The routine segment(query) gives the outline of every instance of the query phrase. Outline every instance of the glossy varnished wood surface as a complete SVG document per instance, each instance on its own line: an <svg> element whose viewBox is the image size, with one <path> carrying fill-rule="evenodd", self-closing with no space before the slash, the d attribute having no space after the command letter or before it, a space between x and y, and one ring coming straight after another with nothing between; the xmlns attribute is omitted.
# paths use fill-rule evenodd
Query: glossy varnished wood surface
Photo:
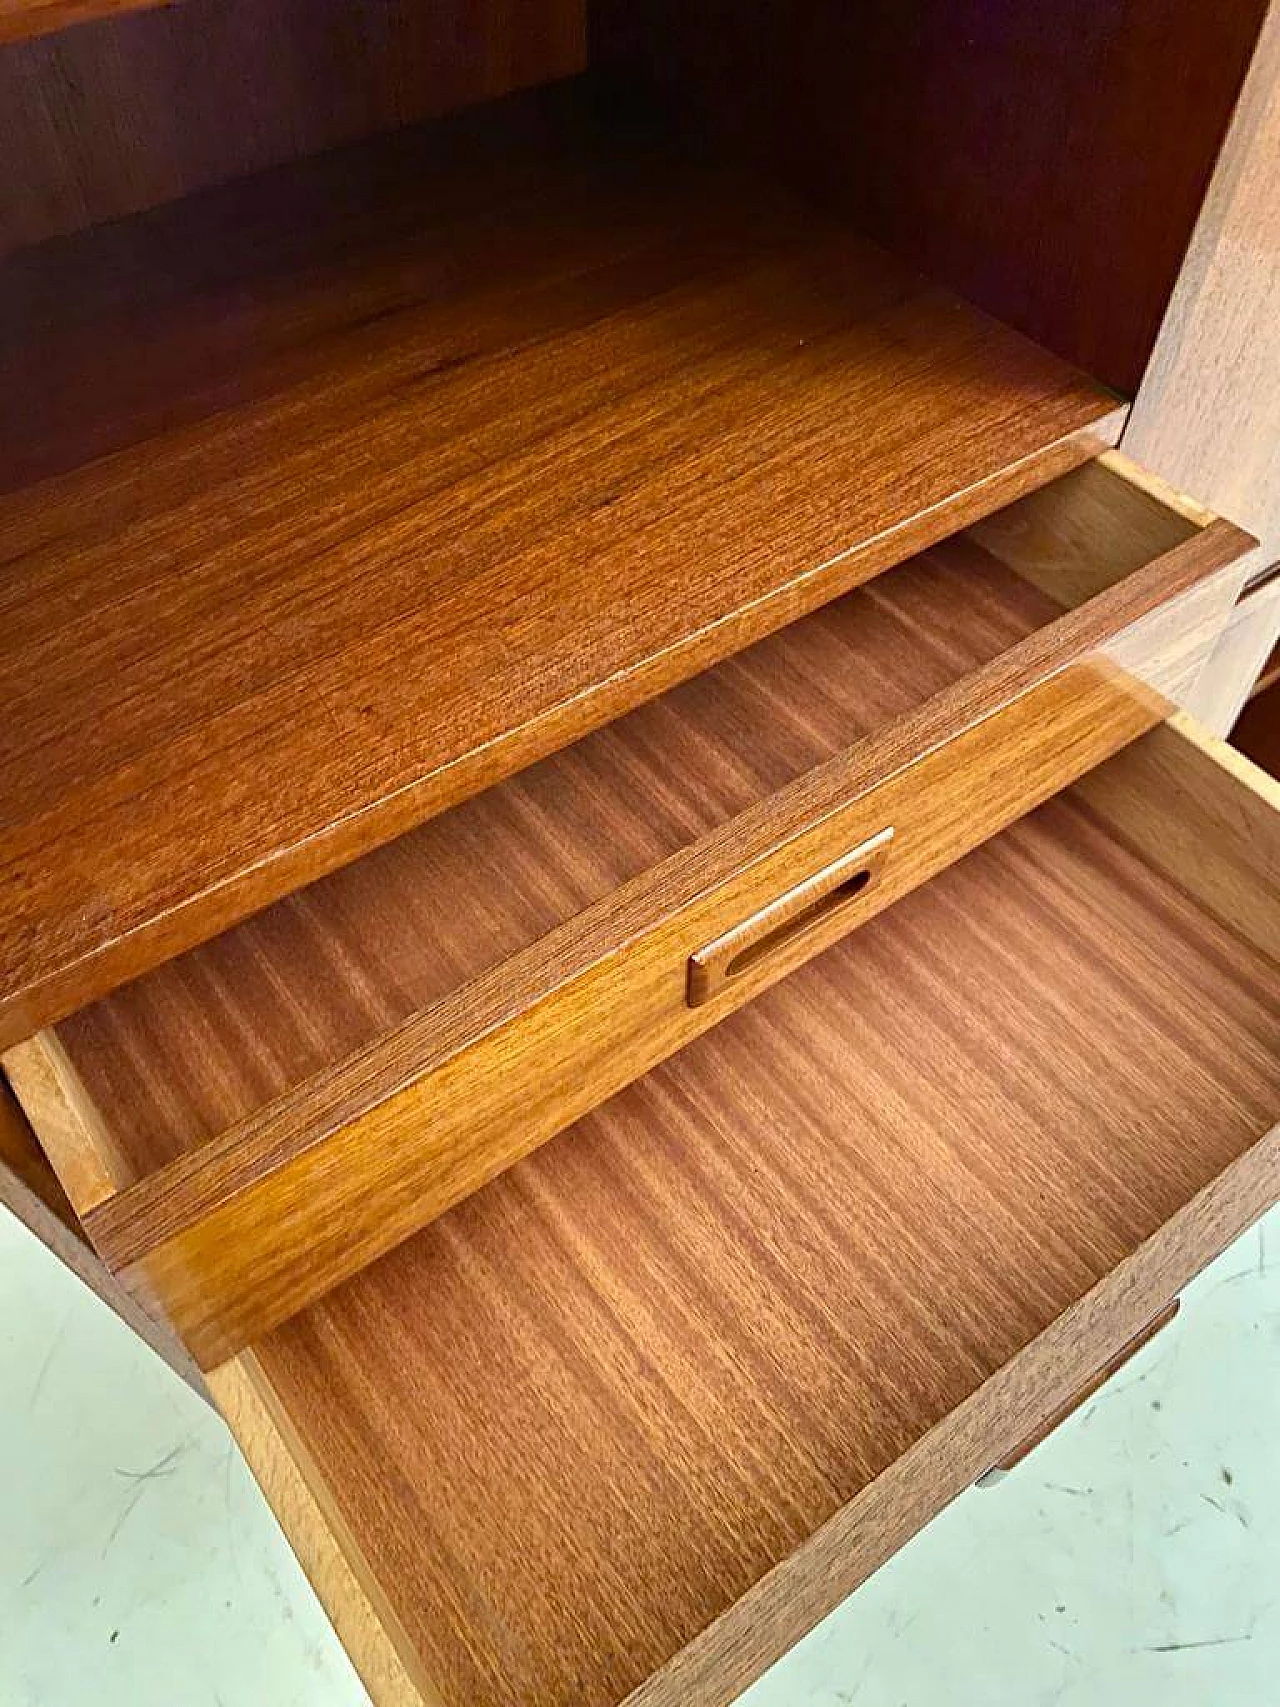
<svg viewBox="0 0 1280 1707"><path fill-rule="evenodd" d="M1016 577L965 538L952 541L712 672L64 1023L57 1038L10 1051L7 1062L65 1173L82 1170L87 1108L96 1110L91 1160L122 1134L115 1184L139 1183L114 1202L107 1178L80 1192L93 1238L148 1302L174 1319L203 1363L215 1363L410 1233L847 928L853 928L1137 734L1186 689L1233 600L1243 536L1210 518L1187 519L1132 484L1141 473L1108 456L1014 506L995 541ZM682 969L690 952L891 822L898 832L887 878L848 917L755 969L701 1016L686 1005ZM1120 577L1094 604L1016 647L1013 639L1057 608L1026 586L1026 575L1071 600ZM939 696L939 686L998 650L1003 656ZM932 693L916 717L899 714Z"/></svg>
<svg viewBox="0 0 1280 1707"><path fill-rule="evenodd" d="M1149 681L1172 693L1196 657L1186 630L1214 633L1232 600L1234 567L1198 579L1194 563L1184 567L1192 585L1174 599L1173 559L1158 561L1095 604L1060 620L866 741L847 749L432 1006L138 1185L89 1216L90 1234L131 1285L175 1320L202 1364L213 1365L374 1258L847 930L857 926L1150 726L1168 703ZM685 962L698 944L889 824L895 831L894 856L853 914L781 948L701 1009L686 1004ZM1111 660L1126 654L1146 667L1135 677ZM535 864L560 864L557 849L543 845ZM1157 603L1151 616L1122 625L1145 601ZM1182 550L1214 546L1209 529ZM175 1059L185 1057L188 1039L173 1035ZM641 795L627 800L627 817L645 808Z"/></svg>
<svg viewBox="0 0 1280 1707"><path fill-rule="evenodd" d="M997 1458L1126 1340L1275 1189L1275 1151L1251 1150L1280 1110L1278 967L1123 848L1070 797L1046 806L760 999L258 1347L257 1362L331 1491L354 1544L449 1707L605 1707L636 1691L644 1703L722 1703L960 1485ZM1046 1329L1048 1360L1033 1379L1022 1349Z"/></svg>
<svg viewBox="0 0 1280 1707"><path fill-rule="evenodd" d="M125 1145L109 1172L120 1182L151 1173L373 1040L867 734L887 726L1090 596L1143 569L1147 574L1071 631L1097 640L1121 633L1153 597L1177 603L1182 587L1206 607L1187 620L1176 608L1139 627L1147 647L1127 646L1123 664L1156 693L1178 697L1221 618L1222 589L1201 578L1218 560L1191 522L1135 484L1135 471L1108 454L552 756L70 1017L59 1026L59 1072L72 1061ZM975 714L968 687L948 705L954 734ZM1052 636L1042 662L1061 664L1063 639ZM110 1188L104 1179L77 1199L91 1207ZM940 732L931 717L920 738L926 744Z"/></svg>
<svg viewBox="0 0 1280 1707"><path fill-rule="evenodd" d="M185 0L153 10L149 0L0 0L0 45L0 86L0 253L120 218L265 168L582 71L587 60L584 0L451 0L448 4L406 5L390 0ZM75 21L77 28L54 36L49 31Z"/></svg>
<svg viewBox="0 0 1280 1707"><path fill-rule="evenodd" d="M123 1147L116 1171L131 1179L152 1173L356 1052L593 905L859 739L892 722L1060 614L1054 602L987 555L947 541L361 859L67 1018L56 1032L93 1105Z"/></svg>
<svg viewBox="0 0 1280 1707"><path fill-rule="evenodd" d="M775 628L1096 450L1095 423L1116 431L1112 399L1071 371L870 249L736 181L704 178L648 151L549 143L535 159L495 152L482 129L474 144L496 183L479 203L466 147L451 142L434 172L411 174L411 218L372 166L334 165L335 221L345 231L368 173L376 215L354 248L312 236L262 293L241 278L231 306L183 296L128 353L131 371L176 370L175 388L107 384L121 348L102 323L102 366L77 378L77 405L49 436L99 443L156 429L170 408L189 425L8 497L0 507L4 535L0 883L0 1041L10 1042ZM53 298L91 287L63 251L49 255ZM256 218L258 189L246 187L218 229ZM324 224L329 189L303 203L304 222ZM22 275L29 301L42 303L39 264Z"/></svg>

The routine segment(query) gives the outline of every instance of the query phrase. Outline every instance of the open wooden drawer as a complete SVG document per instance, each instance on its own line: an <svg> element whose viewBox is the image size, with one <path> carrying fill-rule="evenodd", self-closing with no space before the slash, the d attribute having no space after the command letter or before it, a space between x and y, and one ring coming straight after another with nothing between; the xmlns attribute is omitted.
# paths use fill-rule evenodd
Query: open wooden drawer
<svg viewBox="0 0 1280 1707"><path fill-rule="evenodd" d="M1136 1333L1202 1265L1280 1193L1280 792L1245 760L1175 717L803 968L211 1376L212 1387L379 1704L422 1700L451 1707L691 1707L726 1702L954 1494L999 1459Z"/></svg>
<svg viewBox="0 0 1280 1707"><path fill-rule="evenodd" d="M203 1367L219 1363L373 1260L777 979L1149 728L1188 687L1225 620L1248 565L1248 537L1157 488L1122 458L1108 453L526 771L93 1005L5 1059L100 1253L149 1309L168 1319Z"/></svg>

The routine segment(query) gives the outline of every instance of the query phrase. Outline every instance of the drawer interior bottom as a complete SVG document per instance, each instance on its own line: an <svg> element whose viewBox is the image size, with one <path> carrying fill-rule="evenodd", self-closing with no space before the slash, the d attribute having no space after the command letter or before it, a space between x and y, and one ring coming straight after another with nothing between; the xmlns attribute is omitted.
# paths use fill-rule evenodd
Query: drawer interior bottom
<svg viewBox="0 0 1280 1707"><path fill-rule="evenodd" d="M983 1404L997 1401L1011 1443L1087 1374L1104 1295L1134 1315L1108 1323L1124 1337L1158 1307L1159 1286L1182 1284L1168 1241L1184 1239L1192 1271L1231 1235L1255 1181L1229 1213L1214 1191L1254 1161L1280 1106L1280 985L1277 964L1119 840L1079 789L1049 803L772 990L257 1346L250 1360L419 1673L446 1707L587 1707L727 1699L984 1465ZM1061 1329L1048 1388L1019 1387L1020 1353ZM771 1596L764 1578L783 1565L794 1574ZM928 1464L914 1449L933 1431Z"/></svg>

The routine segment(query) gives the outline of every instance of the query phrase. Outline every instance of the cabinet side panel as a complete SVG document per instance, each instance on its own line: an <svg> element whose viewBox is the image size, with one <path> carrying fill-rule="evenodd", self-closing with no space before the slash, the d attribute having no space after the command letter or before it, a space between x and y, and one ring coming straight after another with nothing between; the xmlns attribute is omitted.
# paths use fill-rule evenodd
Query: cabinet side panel
<svg viewBox="0 0 1280 1707"><path fill-rule="evenodd" d="M1280 184L1280 6L1273 4L1146 376L1137 395L1124 440L1125 451L1255 533L1263 543L1263 563L1280 559Z"/></svg>

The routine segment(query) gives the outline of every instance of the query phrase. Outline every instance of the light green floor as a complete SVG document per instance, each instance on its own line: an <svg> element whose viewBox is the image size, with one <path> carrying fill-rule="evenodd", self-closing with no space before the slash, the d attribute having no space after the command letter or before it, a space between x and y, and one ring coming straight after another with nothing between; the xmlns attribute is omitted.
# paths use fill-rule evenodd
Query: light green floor
<svg viewBox="0 0 1280 1707"><path fill-rule="evenodd" d="M993 1489L969 1491L745 1697L743 1707L1274 1707L1280 1704L1280 1217L1275 1216L1218 1261L1187 1293L1181 1320L1015 1474ZM25 1231L0 1212L0 1707L360 1707L366 1699L225 1431L211 1414Z"/></svg>

